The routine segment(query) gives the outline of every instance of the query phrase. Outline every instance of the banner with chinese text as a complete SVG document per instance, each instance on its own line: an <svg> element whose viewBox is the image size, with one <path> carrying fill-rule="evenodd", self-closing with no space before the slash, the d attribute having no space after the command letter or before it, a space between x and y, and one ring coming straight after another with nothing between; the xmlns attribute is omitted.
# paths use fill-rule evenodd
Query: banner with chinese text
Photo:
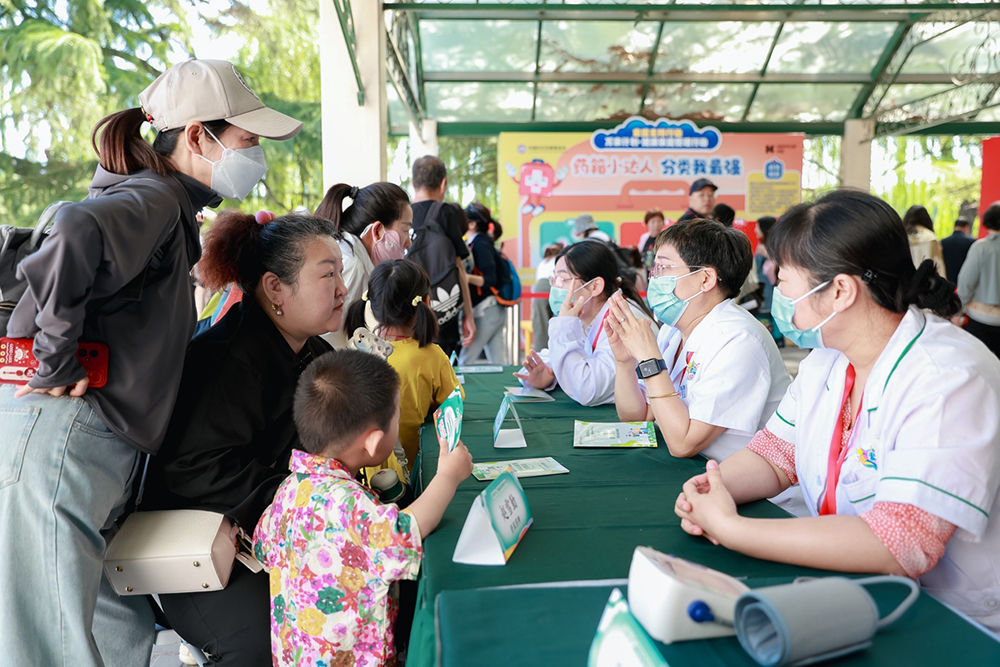
<svg viewBox="0 0 1000 667"><path fill-rule="evenodd" d="M646 229L642 221L645 211L655 208L662 210L668 221L676 220L688 206L688 189L694 180L705 176L718 185L717 200L736 209L737 225L747 231L755 245L752 221L763 215L778 215L800 201L803 142L802 134L725 134L712 127L699 127L691 121L649 120L633 117L612 128L591 133L500 133L498 143L499 215L508 241L517 235L516 243L506 243L507 254L522 269L537 265L545 246L556 241L572 241L573 219L584 212L593 215L599 228L623 246L635 246ZM532 281L529 270L522 278Z"/></svg>

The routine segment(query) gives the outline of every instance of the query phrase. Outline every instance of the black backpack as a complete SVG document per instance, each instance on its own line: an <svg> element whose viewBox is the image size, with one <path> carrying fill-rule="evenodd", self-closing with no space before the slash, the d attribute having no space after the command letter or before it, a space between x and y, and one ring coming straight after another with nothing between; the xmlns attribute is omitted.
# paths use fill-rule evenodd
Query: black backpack
<svg viewBox="0 0 1000 667"><path fill-rule="evenodd" d="M428 274L431 286L430 306L437 317L438 324L442 325L454 319L462 309L462 298L455 249L453 244L442 227L439 218L444 205L442 202L433 202L429 208L421 228L415 231L415 237L407 253L406 257L423 267Z"/></svg>
<svg viewBox="0 0 1000 667"><path fill-rule="evenodd" d="M38 249L43 241L51 220L60 208L72 202L60 201L52 204L43 211L34 227L19 227L11 225L0 226L0 336L5 336L9 320L15 307L27 288L27 281L17 277L17 265L26 257Z"/></svg>

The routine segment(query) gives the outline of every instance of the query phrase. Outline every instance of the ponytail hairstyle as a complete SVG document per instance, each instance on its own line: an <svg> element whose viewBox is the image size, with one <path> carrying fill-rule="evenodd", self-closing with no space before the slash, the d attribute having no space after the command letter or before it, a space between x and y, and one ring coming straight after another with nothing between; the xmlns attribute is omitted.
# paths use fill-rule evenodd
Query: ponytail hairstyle
<svg viewBox="0 0 1000 667"><path fill-rule="evenodd" d="M725 298L730 298L738 296L753 264L752 250L749 239L743 232L716 220L706 219L689 219L677 223L665 229L657 236L654 246L654 253L664 244L671 245L690 269L708 267L715 269L720 290Z"/></svg>
<svg viewBox="0 0 1000 667"><path fill-rule="evenodd" d="M400 259L383 262L376 266L369 280L367 291L367 303L371 304L372 314L382 327L392 326L406 328L413 326L413 336L423 348L437 338L438 330L436 315L423 300L430 295L430 282L426 272L421 266L410 260ZM345 333L350 337L356 329L365 326L365 311L366 301L362 299L353 303L349 309L346 320Z"/></svg>
<svg viewBox="0 0 1000 667"><path fill-rule="evenodd" d="M634 278L630 272L619 264L611 247L603 241L581 241L565 247L555 259L564 258L568 269L585 283L599 277L604 279L604 289L602 294L605 299L609 298L620 288L624 296L631 301L653 320L654 316L636 290Z"/></svg>
<svg viewBox="0 0 1000 667"><path fill-rule="evenodd" d="M254 215L248 215L236 210L226 210L219 214L205 236L203 255L197 266L198 274L206 287L212 290L220 289L230 283L236 283L245 294L253 294L263 275L272 271L283 283L291 285L296 282L305 259L305 244L315 237L340 239L329 220L294 213L281 216L260 225Z"/></svg>
<svg viewBox="0 0 1000 667"><path fill-rule="evenodd" d="M361 189L342 182L331 186L315 212L315 216L332 221L339 232L360 236L366 227L376 221L380 221L387 228L391 229L396 221L402 217L403 210L410 202L407 193L396 184L385 182L375 182ZM344 198L352 198L352 203L344 209Z"/></svg>
<svg viewBox="0 0 1000 667"><path fill-rule="evenodd" d="M158 132L152 146L140 134L141 125L148 119L141 108L137 107L113 113L102 118L93 129L91 137L92 146L98 156L100 165L109 172L127 175L146 168L162 176L174 170L169 159L176 148L179 136L185 131L183 127ZM225 120L203 121L203 126L217 137L231 125Z"/></svg>
<svg viewBox="0 0 1000 667"><path fill-rule="evenodd" d="M960 311L962 303L954 291L954 285L938 274L933 260L928 259L914 268L905 228L897 213L884 201L868 193L854 190L836 190L811 203L799 204L781 216L768 235L768 251L778 266L791 265L806 270L811 276L811 287L831 280L838 274L859 276L879 306L894 313L905 313L909 305L913 304L947 318Z"/></svg>

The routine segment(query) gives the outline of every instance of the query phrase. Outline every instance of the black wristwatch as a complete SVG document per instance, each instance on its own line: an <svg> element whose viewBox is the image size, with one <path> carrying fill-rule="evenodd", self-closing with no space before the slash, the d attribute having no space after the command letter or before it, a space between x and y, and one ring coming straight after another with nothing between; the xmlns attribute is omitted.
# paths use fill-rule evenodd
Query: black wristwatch
<svg viewBox="0 0 1000 667"><path fill-rule="evenodd" d="M647 379L655 376L667 368L665 361L661 358L652 358L639 362L636 368L636 373L639 379Z"/></svg>

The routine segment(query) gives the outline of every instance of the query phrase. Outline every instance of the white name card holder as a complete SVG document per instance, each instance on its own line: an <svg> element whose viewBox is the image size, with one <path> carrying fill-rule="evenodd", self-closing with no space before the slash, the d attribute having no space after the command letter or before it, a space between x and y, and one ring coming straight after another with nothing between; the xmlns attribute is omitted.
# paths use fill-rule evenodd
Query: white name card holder
<svg viewBox="0 0 1000 667"><path fill-rule="evenodd" d="M453 562L475 565L505 565L533 522L529 505L523 489L511 468L507 468L479 494L473 502L456 545Z"/></svg>
<svg viewBox="0 0 1000 667"><path fill-rule="evenodd" d="M493 432L494 448L526 448L527 444L524 438L522 427L517 412L516 407L511 400L509 394L505 393L503 397L497 414L495 418ZM502 429L508 411L513 415L518 428L511 429Z"/></svg>

